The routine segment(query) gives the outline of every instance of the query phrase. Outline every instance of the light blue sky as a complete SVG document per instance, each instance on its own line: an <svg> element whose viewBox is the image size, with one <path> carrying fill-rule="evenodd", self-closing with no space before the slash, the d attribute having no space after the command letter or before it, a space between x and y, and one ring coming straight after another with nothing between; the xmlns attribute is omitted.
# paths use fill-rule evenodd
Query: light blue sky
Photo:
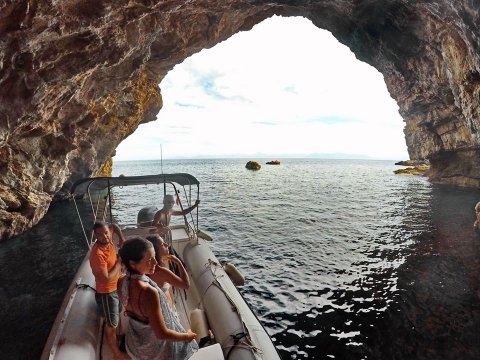
<svg viewBox="0 0 480 360"><path fill-rule="evenodd" d="M210 49L206 49L194 55L175 67L160 84L164 105L155 122L141 125L136 132L119 145L114 160L157 159L161 156L159 149L162 143L164 158L211 156L226 157L264 154L269 157L278 154L300 156L315 153L346 153L358 157L365 156L384 159L408 159L403 130L404 124L395 102L389 95L381 74L372 67L357 60L352 52L333 37L329 32L316 28L308 19L273 17L257 25L251 31L239 33Z"/></svg>

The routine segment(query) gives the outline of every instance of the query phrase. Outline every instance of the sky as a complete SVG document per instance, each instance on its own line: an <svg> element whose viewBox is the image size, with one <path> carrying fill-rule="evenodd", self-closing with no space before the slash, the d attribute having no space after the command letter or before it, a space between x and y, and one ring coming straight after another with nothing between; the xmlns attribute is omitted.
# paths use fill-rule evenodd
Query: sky
<svg viewBox="0 0 480 360"><path fill-rule="evenodd" d="M346 154L349 158L408 159L403 131L404 123L398 112L398 106L388 93L382 74L368 64L359 61L347 47L337 41L330 32L318 28L305 18L299 17L288 18L275 16L264 21L246 32L237 33L222 43L193 55L170 71L160 84L164 105L154 122L143 124L118 146L114 160L159 159L162 144L163 158L240 157L302 157L321 154Z"/></svg>

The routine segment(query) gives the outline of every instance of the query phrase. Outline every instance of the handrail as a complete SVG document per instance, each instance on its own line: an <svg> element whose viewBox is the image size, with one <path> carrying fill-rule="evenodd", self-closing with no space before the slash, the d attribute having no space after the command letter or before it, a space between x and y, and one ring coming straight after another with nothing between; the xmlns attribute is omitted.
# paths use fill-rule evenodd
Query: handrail
<svg viewBox="0 0 480 360"><path fill-rule="evenodd" d="M199 198L200 193L198 180L190 174L164 174L160 175L155 175L124 177L115 177L111 178L103 177L78 180L72 188L72 197L75 200L75 190L78 185L83 187L82 193L87 195L94 222L100 220L104 220L110 215L110 223L113 223L112 189L116 186L135 185L153 185L168 184L172 187L176 197L179 201L178 204L182 212L185 210L183 203L180 197L181 191L177 190L177 185L183 187L183 195L188 207L192 207L192 186L197 186L197 201ZM196 207L196 219L190 211L190 218L187 217L188 214L183 214L183 222L187 229L192 229L195 234L199 227L199 211ZM78 207L75 201L75 205L81 224L86 242L89 248L92 246L94 238L93 231L89 238ZM129 224L123 224L122 228L131 227L137 227L141 224L137 223ZM103 194L96 198L94 196L97 190ZM171 245L171 232L165 235L170 238ZM103 210L100 215L100 207L103 205ZM107 190L107 195L104 194L102 190ZM100 204L103 198L105 204ZM158 181L161 176L163 181ZM189 187L188 192L185 186ZM96 206L93 205L96 199ZM145 183L140 182L145 179ZM105 213L109 210L110 214ZM181 181L177 182L178 178Z"/></svg>

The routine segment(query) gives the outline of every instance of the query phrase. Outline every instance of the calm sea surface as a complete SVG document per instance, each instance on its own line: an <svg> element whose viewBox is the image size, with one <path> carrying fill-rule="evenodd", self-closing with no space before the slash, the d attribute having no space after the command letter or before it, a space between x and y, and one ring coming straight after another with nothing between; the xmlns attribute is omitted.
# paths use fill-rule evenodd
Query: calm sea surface
<svg viewBox="0 0 480 360"><path fill-rule="evenodd" d="M267 329L284 359L480 359L480 237L473 232L474 206L480 199L480 191L432 184L422 177L395 176L393 161L285 159L280 166L263 166L259 172L245 170L246 160L224 160L166 160L163 164L164 173L189 172L201 180L200 228L214 236L213 249L220 260L233 262L247 278L247 284L241 290ZM86 250L72 204L66 202L55 204L40 224L26 234L0 244L0 320L0 359L34 359L38 358L64 294ZM115 191L118 222L135 222L137 212L141 207L151 205L161 206L163 188L137 187L135 197L129 187ZM114 175L140 175L160 173L160 162L114 162Z"/></svg>

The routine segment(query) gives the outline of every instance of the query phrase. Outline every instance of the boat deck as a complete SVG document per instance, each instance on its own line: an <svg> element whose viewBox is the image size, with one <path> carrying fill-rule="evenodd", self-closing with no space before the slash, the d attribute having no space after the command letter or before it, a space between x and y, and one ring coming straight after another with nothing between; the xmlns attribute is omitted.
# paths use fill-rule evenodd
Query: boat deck
<svg viewBox="0 0 480 360"><path fill-rule="evenodd" d="M172 245L178 257L183 261L190 280L190 288L173 290L173 299L181 324L187 329L192 328L198 335L197 339L208 339L216 344L202 348L192 356L190 360L224 360L224 356L231 360L281 360L271 339L235 285L230 277L242 276L237 269L219 263L208 242L213 238L198 229L198 207L196 221L193 216L190 222L184 214L182 225L170 225ZM112 353L106 339L104 322L99 315L95 299L95 281L89 262L88 252L68 289L42 353L41 360L86 360L113 359ZM142 185L165 185L169 184L177 195L183 187L186 202L190 205L196 187L197 200L199 200L199 182L193 175L183 173L163 174L153 175L85 178L78 181L73 185L70 192L74 201L81 222L87 244L91 247L93 238L86 233L76 200L88 196L94 220L107 217L107 206L110 213L112 209L111 189L115 187ZM131 228L123 229L125 236L146 236L157 232L156 227L144 227L140 225L152 223L157 207L148 206L141 209L136 216L142 218ZM119 338L124 334L130 319L122 313L120 317Z"/></svg>
<svg viewBox="0 0 480 360"><path fill-rule="evenodd" d="M186 329L191 329L189 315L191 310L199 307L200 299L192 280L189 290L177 289L173 289L174 304L182 326ZM183 250L190 240L184 226L173 226L171 230L172 236L172 243L175 250L180 254ZM224 358L220 345L216 343L216 346L212 346L200 349L191 359L204 360L223 360ZM146 236L151 234L155 227L146 227L142 228L135 228L122 230L126 238L133 236ZM100 345L101 359L110 360L114 360L111 350L107 343L105 333L99 338L104 339ZM122 311L120 317L119 338L124 335L128 324L128 316ZM105 331L102 325L101 332Z"/></svg>

